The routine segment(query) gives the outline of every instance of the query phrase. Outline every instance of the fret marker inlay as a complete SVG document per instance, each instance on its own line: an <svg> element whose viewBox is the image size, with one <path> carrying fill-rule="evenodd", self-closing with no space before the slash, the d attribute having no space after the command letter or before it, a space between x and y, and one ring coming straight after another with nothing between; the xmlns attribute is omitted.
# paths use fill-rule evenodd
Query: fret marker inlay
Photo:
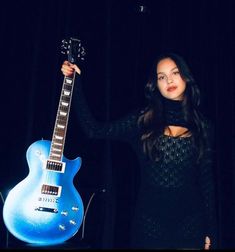
<svg viewBox="0 0 235 252"><path fill-rule="evenodd" d="M65 116L68 114L65 112L60 111L60 115Z"/></svg>
<svg viewBox="0 0 235 252"><path fill-rule="evenodd" d="M69 96L70 95L70 91L68 91L64 90L64 95Z"/></svg>
<svg viewBox="0 0 235 252"><path fill-rule="evenodd" d="M57 127L63 129L65 128L65 126L60 124L58 124Z"/></svg>
<svg viewBox="0 0 235 252"><path fill-rule="evenodd" d="M66 83L71 84L72 83L72 79L70 79L66 78L65 81Z"/></svg>
<svg viewBox="0 0 235 252"><path fill-rule="evenodd" d="M55 138L58 139L62 140L63 138L63 137L56 135L55 134Z"/></svg>
<svg viewBox="0 0 235 252"><path fill-rule="evenodd" d="M63 102L62 101L62 105L66 107L70 104L69 103Z"/></svg>

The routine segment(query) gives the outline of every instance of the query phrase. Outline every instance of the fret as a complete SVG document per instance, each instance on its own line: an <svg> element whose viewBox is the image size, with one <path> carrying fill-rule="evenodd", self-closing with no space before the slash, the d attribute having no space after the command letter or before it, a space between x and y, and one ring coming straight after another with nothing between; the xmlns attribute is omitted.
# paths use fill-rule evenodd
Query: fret
<svg viewBox="0 0 235 252"><path fill-rule="evenodd" d="M62 128L56 127L55 129L55 133L58 134L63 134L64 133L64 129ZM64 127L65 127L65 126L64 125Z"/></svg>
<svg viewBox="0 0 235 252"><path fill-rule="evenodd" d="M73 80L73 78L65 77L64 83L67 83L72 84Z"/></svg>
<svg viewBox="0 0 235 252"><path fill-rule="evenodd" d="M60 105L58 106L61 108L65 109L69 109L70 101L71 100L67 101L62 101Z"/></svg>
<svg viewBox="0 0 235 252"><path fill-rule="evenodd" d="M61 151L61 149L52 147L52 151L59 152Z"/></svg>
<svg viewBox="0 0 235 252"><path fill-rule="evenodd" d="M55 135L55 138L61 140L63 139L63 137L58 135Z"/></svg>
<svg viewBox="0 0 235 252"><path fill-rule="evenodd" d="M64 113L68 114L69 110L68 108L64 107L59 107L58 114L57 113L58 116L61 115L61 112ZM63 114L63 116L62 119L64 116Z"/></svg>
<svg viewBox="0 0 235 252"><path fill-rule="evenodd" d="M68 84L64 83L64 90L71 91L72 89L72 85L70 84Z"/></svg>
<svg viewBox="0 0 235 252"><path fill-rule="evenodd" d="M63 117L60 117L58 114L57 117L56 123L59 124L66 125L66 120L65 119L67 118Z"/></svg>
<svg viewBox="0 0 235 252"><path fill-rule="evenodd" d="M63 146L63 142L57 139L54 139L54 141L51 146L57 145L58 146Z"/></svg>
<svg viewBox="0 0 235 252"><path fill-rule="evenodd" d="M68 111L69 109L69 104L66 105L68 106L63 106L62 104L59 106L59 110Z"/></svg>
<svg viewBox="0 0 235 252"><path fill-rule="evenodd" d="M54 131L57 133L62 133L66 130L63 129L65 129L65 125L59 127L58 126L54 128L56 129Z"/></svg>
<svg viewBox="0 0 235 252"><path fill-rule="evenodd" d="M53 147L54 146L62 146L62 143L53 142L55 143L51 146Z"/></svg>
<svg viewBox="0 0 235 252"><path fill-rule="evenodd" d="M70 91L68 91L64 90L63 93L65 96L69 96L70 95Z"/></svg>
<svg viewBox="0 0 235 252"><path fill-rule="evenodd" d="M61 101L69 103L70 101L70 97L66 96L62 96L61 99Z"/></svg>
<svg viewBox="0 0 235 252"><path fill-rule="evenodd" d="M64 136L64 132L60 133L62 132L55 131L55 139L57 139L62 140Z"/></svg>
<svg viewBox="0 0 235 252"><path fill-rule="evenodd" d="M57 131L55 131L55 139L57 139L62 140L64 137L64 133L61 133Z"/></svg>
<svg viewBox="0 0 235 252"><path fill-rule="evenodd" d="M67 114L66 112L61 111L60 110L59 115L64 116L68 115Z"/></svg>
<svg viewBox="0 0 235 252"><path fill-rule="evenodd" d="M63 118L61 115L57 115L60 117L60 123L59 124L66 126L67 124L68 117L63 116ZM56 122L55 126L56 128L56 126L58 122ZM65 120L62 120L63 119Z"/></svg>
<svg viewBox="0 0 235 252"><path fill-rule="evenodd" d="M66 130L61 128L55 127L54 132L56 135L63 135L65 131Z"/></svg>
<svg viewBox="0 0 235 252"><path fill-rule="evenodd" d="M60 129L64 129L65 127L65 125L59 124L57 124L56 127Z"/></svg>
<svg viewBox="0 0 235 252"><path fill-rule="evenodd" d="M61 105L63 107L68 107L69 105L69 103L67 102L63 102L62 100Z"/></svg>
<svg viewBox="0 0 235 252"><path fill-rule="evenodd" d="M57 160L60 160L61 156L62 155L58 154L51 152L51 155L49 156L54 157L60 158Z"/></svg>

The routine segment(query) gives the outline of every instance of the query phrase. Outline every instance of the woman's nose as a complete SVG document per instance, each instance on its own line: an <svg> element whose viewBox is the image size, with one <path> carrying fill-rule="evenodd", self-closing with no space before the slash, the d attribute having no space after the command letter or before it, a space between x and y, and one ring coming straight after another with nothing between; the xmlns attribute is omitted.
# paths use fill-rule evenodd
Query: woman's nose
<svg viewBox="0 0 235 252"><path fill-rule="evenodd" d="M173 81L173 80L172 76L168 76L167 81L167 83L172 83Z"/></svg>

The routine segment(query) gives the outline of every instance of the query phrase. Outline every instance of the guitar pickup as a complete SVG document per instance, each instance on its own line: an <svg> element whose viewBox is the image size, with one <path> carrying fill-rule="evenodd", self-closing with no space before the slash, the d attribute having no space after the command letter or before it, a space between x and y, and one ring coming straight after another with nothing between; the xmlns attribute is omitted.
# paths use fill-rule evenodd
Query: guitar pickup
<svg viewBox="0 0 235 252"><path fill-rule="evenodd" d="M61 186L55 186L44 184L43 184L41 189L41 193L43 194L55 196L59 197L61 194Z"/></svg>
<svg viewBox="0 0 235 252"><path fill-rule="evenodd" d="M46 163L45 168L48 170L56 172L64 173L65 168L65 164L64 162L60 162L52 160L47 160Z"/></svg>
<svg viewBox="0 0 235 252"><path fill-rule="evenodd" d="M48 212L53 213L58 213L58 210L54 208L40 207L35 208L36 211Z"/></svg>

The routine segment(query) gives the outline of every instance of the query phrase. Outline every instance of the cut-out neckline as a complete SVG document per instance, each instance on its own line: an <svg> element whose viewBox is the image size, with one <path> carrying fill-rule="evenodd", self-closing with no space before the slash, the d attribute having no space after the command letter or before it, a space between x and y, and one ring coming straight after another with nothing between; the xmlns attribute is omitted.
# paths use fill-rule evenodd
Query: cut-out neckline
<svg viewBox="0 0 235 252"><path fill-rule="evenodd" d="M171 132L172 132L169 126L168 125L167 129L164 130L164 136L168 136L171 137L176 138L180 137L185 138L191 137L192 134L190 133L189 129L185 128L185 129L186 130L181 133L177 135L172 135ZM181 127L179 128L183 128L185 127Z"/></svg>

